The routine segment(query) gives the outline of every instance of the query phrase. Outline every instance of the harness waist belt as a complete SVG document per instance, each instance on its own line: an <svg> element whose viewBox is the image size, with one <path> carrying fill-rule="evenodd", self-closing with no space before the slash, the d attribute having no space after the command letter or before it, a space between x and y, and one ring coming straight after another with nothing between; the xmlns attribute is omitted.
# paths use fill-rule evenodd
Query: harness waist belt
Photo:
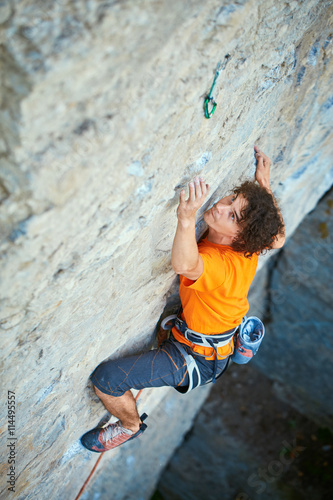
<svg viewBox="0 0 333 500"><path fill-rule="evenodd" d="M191 344L191 350L193 344L199 346L204 346L210 348L212 348L215 353L214 365L211 382L215 383L216 381L217 366L218 362L217 357L217 349L231 343L234 335L238 328L238 326L233 329L226 332L214 335L196 332L188 328L186 322L182 320L175 314L165 318L161 323L161 327L166 330L173 327L166 325L172 321L178 330ZM201 384L201 378L199 369L196 362L192 356L186 352L185 348L177 340L172 339L176 346L183 356L187 364L189 379L189 386L186 390L182 387L175 388L180 392L187 392ZM229 363L229 356L227 363L221 374L225 371ZM196 353L196 355L202 356L204 355Z"/></svg>
<svg viewBox="0 0 333 500"><path fill-rule="evenodd" d="M200 346L208 347L216 349L224 346L229 344L234 335L234 334L238 327L223 333L213 335L196 332L188 328L186 322L177 317L175 320L175 325L179 331L183 334L186 339L193 344Z"/></svg>

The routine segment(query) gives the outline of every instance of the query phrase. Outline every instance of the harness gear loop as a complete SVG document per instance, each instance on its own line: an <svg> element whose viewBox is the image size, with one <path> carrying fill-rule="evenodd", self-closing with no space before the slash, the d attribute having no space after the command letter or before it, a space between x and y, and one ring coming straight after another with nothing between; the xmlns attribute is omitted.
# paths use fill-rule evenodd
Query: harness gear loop
<svg viewBox="0 0 333 500"><path fill-rule="evenodd" d="M165 330L171 330L174 325L175 321L176 317L177 319L177 314L172 314L163 319L161 323L161 328L163 328ZM168 325L167 325L170 321L172 323Z"/></svg>
<svg viewBox="0 0 333 500"><path fill-rule="evenodd" d="M231 58L230 54L227 54L223 62L221 61L218 63L214 78L213 83L210 90L208 95L205 100L204 104L205 116L208 120L213 115L217 106L217 104L212 95L213 91L214 88L218 78L221 71L224 70L228 62ZM211 110L209 111L208 105L211 104L212 106Z"/></svg>

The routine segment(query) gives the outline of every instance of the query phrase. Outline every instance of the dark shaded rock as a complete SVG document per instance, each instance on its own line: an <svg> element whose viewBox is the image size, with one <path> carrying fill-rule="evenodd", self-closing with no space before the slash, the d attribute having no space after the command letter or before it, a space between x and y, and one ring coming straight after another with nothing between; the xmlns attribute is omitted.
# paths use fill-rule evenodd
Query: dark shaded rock
<svg viewBox="0 0 333 500"><path fill-rule="evenodd" d="M321 424L333 426L333 401L331 397L333 372L331 360L333 353L333 336L332 332L333 314L332 306L333 294L332 280L333 262L332 258L333 252L332 238L333 232L333 191L331 190L320 202L317 207L301 224L290 241L285 245L271 279L271 298L270 311L271 323L267 328L268 334L260 356L254 360L258 368L271 378L280 382L279 395L300 411Z"/></svg>

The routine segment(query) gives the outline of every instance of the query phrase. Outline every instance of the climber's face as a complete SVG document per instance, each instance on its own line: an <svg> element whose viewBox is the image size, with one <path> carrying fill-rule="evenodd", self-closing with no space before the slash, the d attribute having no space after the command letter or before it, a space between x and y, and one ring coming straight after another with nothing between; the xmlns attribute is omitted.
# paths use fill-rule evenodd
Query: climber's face
<svg viewBox="0 0 333 500"><path fill-rule="evenodd" d="M212 241L211 237L220 237L224 244L230 245L237 235L240 229L241 212L245 207L247 203L246 199L241 194L237 196L233 194L229 196L225 197L220 200L209 210L204 215L204 219L209 227L209 239Z"/></svg>

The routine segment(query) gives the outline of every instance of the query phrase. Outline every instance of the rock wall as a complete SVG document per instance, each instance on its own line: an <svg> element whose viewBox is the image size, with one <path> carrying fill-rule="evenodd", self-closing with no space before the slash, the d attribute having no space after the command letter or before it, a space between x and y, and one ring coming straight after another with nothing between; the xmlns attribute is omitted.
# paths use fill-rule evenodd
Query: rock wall
<svg viewBox="0 0 333 500"><path fill-rule="evenodd" d="M273 159L272 186L281 202L289 236L332 183L332 1L305 1L301 2L247 1L136 1L15 1L0 2L1 84L0 128L1 198L1 317L4 390L15 391L17 449L15 498L68 498L76 495L97 458L78 446L79 435L97 423L104 412L87 382L91 370L104 358L140 350L152 345L155 324L177 279L170 266L170 253L176 221L175 212L180 189L197 173L206 176L212 194L201 212L242 179L253 177L254 170L252 148L255 142ZM228 54L232 56L214 91L219 106L210 121L203 117L203 99L210 89L217 62ZM142 393L140 404L152 417L172 394L166 390ZM122 482L117 484L117 494L125 496L130 484L143 473L145 463L135 464ZM158 467L148 475L144 498L153 490L159 471ZM103 458L105 468L120 455L117 451ZM149 431L141 438L147 454L150 448ZM2 450L6 450L7 424L2 429ZM183 430L175 426L167 430L181 437ZM176 401L186 409L186 397ZM5 477L0 490L6 495ZM199 213L198 234L203 230ZM9 471L5 456L3 472Z"/></svg>

